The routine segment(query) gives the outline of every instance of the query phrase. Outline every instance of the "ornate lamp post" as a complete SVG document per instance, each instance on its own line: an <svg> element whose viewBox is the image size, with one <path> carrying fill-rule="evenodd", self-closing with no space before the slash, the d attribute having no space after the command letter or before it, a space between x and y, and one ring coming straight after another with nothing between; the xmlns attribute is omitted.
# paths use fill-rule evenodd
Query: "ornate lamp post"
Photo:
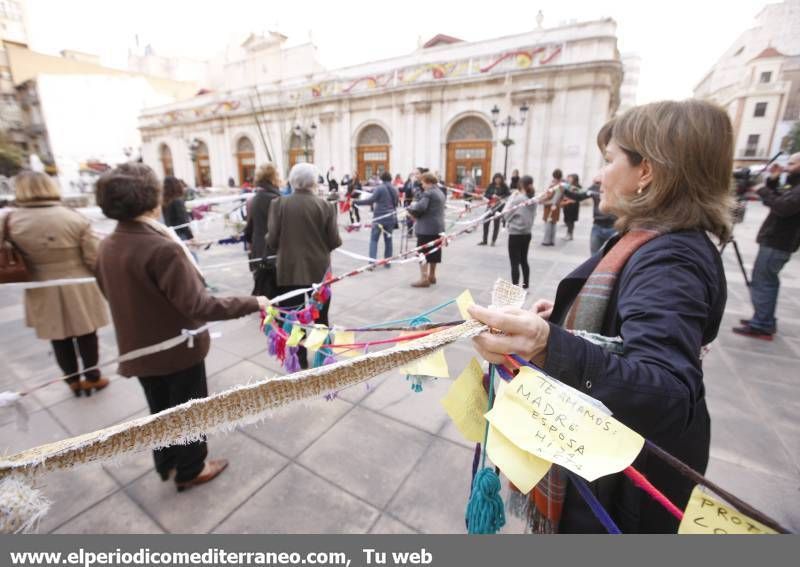
<svg viewBox="0 0 800 567"><path fill-rule="evenodd" d="M514 140L510 138L510 130L511 126L524 125L529 108L525 102L519 107L519 119L517 120L508 115L503 121L497 122L501 111L496 104L491 111L493 125L497 128L506 127L506 136L501 142L505 149L504 166L503 175L507 178L508 154L508 149L510 145L514 144Z"/></svg>
<svg viewBox="0 0 800 567"><path fill-rule="evenodd" d="M317 132L317 127L316 123L312 121L310 125L307 129L302 127L299 123L296 123L293 130L295 134L301 139L303 144L305 161L309 162L309 145L313 140Z"/></svg>

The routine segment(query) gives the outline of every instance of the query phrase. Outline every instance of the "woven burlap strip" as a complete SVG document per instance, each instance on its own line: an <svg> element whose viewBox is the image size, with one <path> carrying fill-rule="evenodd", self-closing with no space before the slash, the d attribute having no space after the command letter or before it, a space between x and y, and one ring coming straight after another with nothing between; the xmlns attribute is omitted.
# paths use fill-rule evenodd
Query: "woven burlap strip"
<svg viewBox="0 0 800 567"><path fill-rule="evenodd" d="M66 469L89 462L116 459L124 454L189 442L200 438L206 434L231 428L263 419L265 412L298 400L316 397L354 385L392 369L422 358L449 344L461 339L474 337L487 329L477 321L468 321L462 324L392 348L345 360L326 366L307 370L283 377L277 377L234 388L204 399L195 400L150 416L136 419L90 433L33 448L0 460L0 479L16 471L30 474L59 469Z"/></svg>

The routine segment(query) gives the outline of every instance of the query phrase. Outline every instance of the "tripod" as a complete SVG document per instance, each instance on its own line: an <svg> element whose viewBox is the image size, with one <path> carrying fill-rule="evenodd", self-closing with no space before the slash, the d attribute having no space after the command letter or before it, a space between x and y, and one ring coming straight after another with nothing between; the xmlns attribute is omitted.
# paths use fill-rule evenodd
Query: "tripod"
<svg viewBox="0 0 800 567"><path fill-rule="evenodd" d="M734 236L731 236L726 242L722 244L719 251L721 256L725 249L728 244L732 244L734 249L737 260L745 282L748 289L751 285L751 284L744 266L742 258L738 244Z"/></svg>

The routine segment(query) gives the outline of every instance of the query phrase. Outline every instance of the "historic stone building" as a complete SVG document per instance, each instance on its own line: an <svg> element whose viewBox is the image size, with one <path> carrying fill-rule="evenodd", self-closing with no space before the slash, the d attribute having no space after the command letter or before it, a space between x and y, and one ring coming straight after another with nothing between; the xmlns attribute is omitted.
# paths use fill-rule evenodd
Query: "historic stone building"
<svg viewBox="0 0 800 567"><path fill-rule="evenodd" d="M603 19L475 42L440 35L407 56L261 83L254 87L204 93L184 101L145 110L140 117L143 159L162 175L174 174L196 185L225 186L230 178L241 184L250 177L257 165L272 160L285 173L297 161L313 161L323 175L333 165L338 176L357 170L363 178L384 169L404 176L416 165L442 172L449 183L457 183L465 172L471 170L481 185L486 185L492 173L515 169L532 174L540 188L556 166L589 180L602 159L595 145L596 132L618 107L622 70L614 20Z"/></svg>

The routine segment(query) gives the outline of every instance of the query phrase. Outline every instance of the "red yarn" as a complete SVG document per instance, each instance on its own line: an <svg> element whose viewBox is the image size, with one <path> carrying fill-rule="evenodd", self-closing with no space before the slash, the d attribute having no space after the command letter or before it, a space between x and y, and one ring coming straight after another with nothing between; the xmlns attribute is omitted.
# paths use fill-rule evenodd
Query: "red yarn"
<svg viewBox="0 0 800 567"><path fill-rule="evenodd" d="M662 493L654 486L650 483L648 479L633 467L629 465L623 472L636 486L643 490L652 498L659 503L676 518L680 521L683 519L683 512L677 507Z"/></svg>

